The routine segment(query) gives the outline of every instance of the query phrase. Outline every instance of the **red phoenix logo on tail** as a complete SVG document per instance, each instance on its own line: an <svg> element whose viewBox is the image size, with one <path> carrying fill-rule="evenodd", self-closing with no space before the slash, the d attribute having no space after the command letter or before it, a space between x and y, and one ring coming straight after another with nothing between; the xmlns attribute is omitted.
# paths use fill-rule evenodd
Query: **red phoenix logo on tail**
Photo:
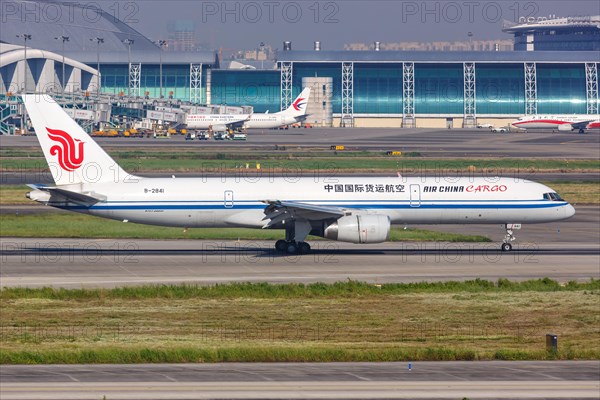
<svg viewBox="0 0 600 400"><path fill-rule="evenodd" d="M73 139L71 135L61 130L57 130L46 128L49 134L48 137L59 144L50 147L50 154L57 157L59 165L65 170L71 172L79 168L82 164L84 157L84 153L83 149L84 143L77 139ZM76 147L76 142L78 142Z"/></svg>
<svg viewBox="0 0 600 400"><path fill-rule="evenodd" d="M302 98L298 98L292 105L295 110L297 111L301 111L301 108L299 107L303 107L305 104L305 102L302 102L306 99Z"/></svg>

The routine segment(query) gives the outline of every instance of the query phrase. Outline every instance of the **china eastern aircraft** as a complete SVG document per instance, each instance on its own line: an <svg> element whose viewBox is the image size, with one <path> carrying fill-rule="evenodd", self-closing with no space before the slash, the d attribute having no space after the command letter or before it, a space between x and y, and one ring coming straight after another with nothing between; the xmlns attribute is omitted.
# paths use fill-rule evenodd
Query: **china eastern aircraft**
<svg viewBox="0 0 600 400"><path fill-rule="evenodd" d="M189 129L212 129L215 131L224 131L230 128L234 128L238 124L243 123L251 118L251 114L187 114L185 123Z"/></svg>
<svg viewBox="0 0 600 400"><path fill-rule="evenodd" d="M564 131L568 132L577 130L580 133L584 133L586 129L596 129L600 128L600 120L597 115L560 115L556 116L540 115L532 115L528 116L524 116L511 123L515 127L528 130L537 130L542 129Z"/></svg>
<svg viewBox="0 0 600 400"><path fill-rule="evenodd" d="M573 217L575 209L550 188L538 183L511 178L368 177L322 178L277 178L270 176L243 179L239 177L189 178L145 178L127 174L73 119L72 120L50 96L24 95L23 99L54 180L55 185L30 185L33 189L26 197L53 207L133 223L191 228L198 227L242 227L285 230L285 238L275 244L276 250L292 254L309 252L310 246L305 241L309 234L340 241L355 243L379 243L388 240L391 224L502 224L506 232L502 247L504 251L512 250L513 229L520 229L521 224L558 221Z"/></svg>
<svg viewBox="0 0 600 400"><path fill-rule="evenodd" d="M306 110L310 95L311 88L305 88L289 107L285 110L275 113L253 113L248 120L242 122L244 129L265 129L276 128L287 125L293 124L304 121L307 117Z"/></svg>

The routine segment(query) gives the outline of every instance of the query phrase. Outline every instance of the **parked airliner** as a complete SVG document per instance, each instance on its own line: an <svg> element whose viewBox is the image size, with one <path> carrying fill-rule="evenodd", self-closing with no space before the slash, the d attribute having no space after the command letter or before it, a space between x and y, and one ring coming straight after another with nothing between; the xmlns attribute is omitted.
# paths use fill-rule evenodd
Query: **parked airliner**
<svg viewBox="0 0 600 400"><path fill-rule="evenodd" d="M530 115L528 116L524 116L513 122L512 125L518 128L529 130L541 129L563 131L567 131L568 132L577 130L580 133L584 133L586 129L598 129L600 126L600 118L596 115L540 115Z"/></svg>
<svg viewBox="0 0 600 400"><path fill-rule="evenodd" d="M275 113L253 113L248 120L242 122L244 129L265 129L276 128L287 125L293 124L304 121L307 116L306 111L310 95L310 88L305 88L286 110Z"/></svg>
<svg viewBox="0 0 600 400"><path fill-rule="evenodd" d="M233 128L238 124L246 122L251 118L251 114L187 114L185 123L188 129L211 129L215 131L224 131L228 129Z"/></svg>
<svg viewBox="0 0 600 400"><path fill-rule="evenodd" d="M519 229L523 223L540 223L564 220L576 214L574 208L553 190L539 183L512 178L373 177L352 177L323 179L309 178L276 178L269 176L249 179L231 178L146 178L128 175L50 96L24 95L23 99L54 180L54 185L29 185L34 189L26 195L33 200L58 208L127 222L178 227L243 227L285 230L285 238L276 242L277 250L290 253L307 252L311 249L305 239L310 234L338 241L357 243L379 243L388 240L391 224L502 224L506 232L502 247L504 251L512 250L513 229Z"/></svg>

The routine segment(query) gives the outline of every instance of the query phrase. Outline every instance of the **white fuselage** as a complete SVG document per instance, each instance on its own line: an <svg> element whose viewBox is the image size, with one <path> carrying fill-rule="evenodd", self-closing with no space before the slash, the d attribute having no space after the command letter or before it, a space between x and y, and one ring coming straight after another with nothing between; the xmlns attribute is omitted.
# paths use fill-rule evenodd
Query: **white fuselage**
<svg viewBox="0 0 600 400"><path fill-rule="evenodd" d="M572 124L576 124L580 123L589 122L592 124L594 120L597 120L597 116L589 115L552 115L554 116L546 115L537 115L533 116L528 116L522 117L512 123L513 126L524 129L565 129L570 130Z"/></svg>
<svg viewBox="0 0 600 400"><path fill-rule="evenodd" d="M350 178L336 178L330 181L315 178L247 177L220 178L137 178L119 183L98 183L80 188L104 194L107 199L89 207L72 204L48 204L58 207L108 218L152 225L191 227L263 227L266 223L264 217L265 201L282 201L343 208L370 214L388 215L393 224L448 224L537 223L556 221L571 217L574 213L573 207L565 201L553 201L544 198L544 194L553 192L550 188L534 182L505 178L385 178L362 177Z"/></svg>
<svg viewBox="0 0 600 400"><path fill-rule="evenodd" d="M239 123L248 119L248 115L226 114L214 114L210 115L194 114L189 114L186 118L186 124L189 129L206 129L213 128L217 126L227 126L232 124Z"/></svg>
<svg viewBox="0 0 600 400"><path fill-rule="evenodd" d="M261 113L259 114L253 114L244 124L244 128L249 129L266 129L277 128L286 125L292 124L297 122L296 118L292 116L281 113L267 114L269 113Z"/></svg>

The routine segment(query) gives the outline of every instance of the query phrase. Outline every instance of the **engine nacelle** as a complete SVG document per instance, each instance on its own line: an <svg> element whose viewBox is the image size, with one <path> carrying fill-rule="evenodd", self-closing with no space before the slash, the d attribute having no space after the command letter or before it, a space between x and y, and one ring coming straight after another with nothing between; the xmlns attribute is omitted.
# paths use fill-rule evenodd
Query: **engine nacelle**
<svg viewBox="0 0 600 400"><path fill-rule="evenodd" d="M344 242L357 243L379 243L387 241L389 237L391 224L389 216L381 215L352 215L342 217L325 228L323 234L325 238Z"/></svg>
<svg viewBox="0 0 600 400"><path fill-rule="evenodd" d="M39 202L43 203L47 203L50 201L51 195L46 191L36 189L32 191L27 193L26 194L26 198Z"/></svg>
<svg viewBox="0 0 600 400"><path fill-rule="evenodd" d="M573 130L573 126L570 124L562 124L558 125L558 131L569 131L569 132Z"/></svg>

